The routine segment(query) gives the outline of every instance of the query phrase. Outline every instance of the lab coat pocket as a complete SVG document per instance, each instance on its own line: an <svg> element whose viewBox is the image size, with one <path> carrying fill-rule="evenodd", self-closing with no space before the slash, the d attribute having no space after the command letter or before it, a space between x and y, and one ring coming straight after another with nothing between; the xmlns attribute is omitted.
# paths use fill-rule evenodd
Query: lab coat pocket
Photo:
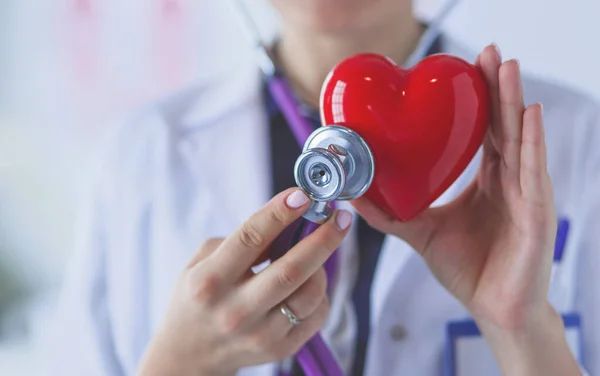
<svg viewBox="0 0 600 376"><path fill-rule="evenodd" d="M463 321L457 321L449 322L446 327L446 337L444 355L444 376L501 376L500 369L489 346L481 334L473 320L468 319ZM562 315L565 328L566 337L571 350L578 362L583 365L583 346L581 332L581 323L580 316L575 313Z"/></svg>
<svg viewBox="0 0 600 376"><path fill-rule="evenodd" d="M468 319L461 321L454 321L447 323L444 357L444 376L473 376L477 375L500 376L501 372L490 348L473 320ZM569 313L572 307L569 298L570 274L570 264L569 260L573 258L574 254L567 254L567 240L570 224L567 218L560 218L558 222L553 261L552 272L549 295L549 300L557 311L561 312L565 327L567 340L573 353L580 363L583 364L582 354L581 321L578 313Z"/></svg>

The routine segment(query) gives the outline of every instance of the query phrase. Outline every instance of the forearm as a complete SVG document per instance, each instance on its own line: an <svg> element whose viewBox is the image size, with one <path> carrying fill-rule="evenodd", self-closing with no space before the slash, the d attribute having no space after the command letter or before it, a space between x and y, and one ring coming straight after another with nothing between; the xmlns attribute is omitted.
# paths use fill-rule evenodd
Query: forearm
<svg viewBox="0 0 600 376"><path fill-rule="evenodd" d="M495 356L504 375L519 376L541 375L550 376L581 376L582 374L578 365L572 354L565 337L564 325L561 318L549 304L542 314L538 315L522 328L513 330L501 329L496 326L485 323L479 323L480 328Z"/></svg>

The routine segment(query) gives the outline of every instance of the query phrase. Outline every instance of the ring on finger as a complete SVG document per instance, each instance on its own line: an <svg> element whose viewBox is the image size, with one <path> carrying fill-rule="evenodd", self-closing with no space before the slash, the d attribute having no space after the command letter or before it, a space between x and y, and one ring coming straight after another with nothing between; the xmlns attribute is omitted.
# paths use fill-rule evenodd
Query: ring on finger
<svg viewBox="0 0 600 376"><path fill-rule="evenodd" d="M287 317L288 321L293 325L298 325L302 322L301 321L294 313L285 303L281 303L280 306L280 310L283 315Z"/></svg>

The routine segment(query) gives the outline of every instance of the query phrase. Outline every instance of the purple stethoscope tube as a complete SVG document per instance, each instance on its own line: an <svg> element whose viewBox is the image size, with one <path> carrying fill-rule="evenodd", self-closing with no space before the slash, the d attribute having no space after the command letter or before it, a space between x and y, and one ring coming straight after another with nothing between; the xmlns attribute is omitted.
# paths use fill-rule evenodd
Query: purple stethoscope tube
<svg viewBox="0 0 600 376"><path fill-rule="evenodd" d="M299 112L299 107L287 82L281 77L274 75L268 78L268 88L273 99L285 118L300 147L302 147L313 130L306 120ZM313 336L295 357L307 376L344 376L343 372L333 354L319 333ZM277 258L283 255L287 250L293 246L294 234L298 231L298 227L304 222L298 241L310 235L318 226L317 224L306 220L300 219L279 237L272 246L271 257ZM332 284L338 264L338 250L327 261L324 266L329 286Z"/></svg>

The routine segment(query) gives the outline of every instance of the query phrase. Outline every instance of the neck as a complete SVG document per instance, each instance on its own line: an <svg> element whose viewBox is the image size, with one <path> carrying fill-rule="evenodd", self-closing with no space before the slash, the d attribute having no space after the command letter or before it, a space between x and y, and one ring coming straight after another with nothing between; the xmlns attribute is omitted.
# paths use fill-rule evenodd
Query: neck
<svg viewBox="0 0 600 376"><path fill-rule="evenodd" d="M410 13L405 20L396 19L388 25L384 25L368 30L346 35L318 33L287 26L283 31L277 54L280 65L285 72L287 78L302 101L318 109L321 87L327 75L334 66L342 60L355 54L367 52L380 54L388 57L401 65L410 55L415 48L423 31L423 27Z"/></svg>

